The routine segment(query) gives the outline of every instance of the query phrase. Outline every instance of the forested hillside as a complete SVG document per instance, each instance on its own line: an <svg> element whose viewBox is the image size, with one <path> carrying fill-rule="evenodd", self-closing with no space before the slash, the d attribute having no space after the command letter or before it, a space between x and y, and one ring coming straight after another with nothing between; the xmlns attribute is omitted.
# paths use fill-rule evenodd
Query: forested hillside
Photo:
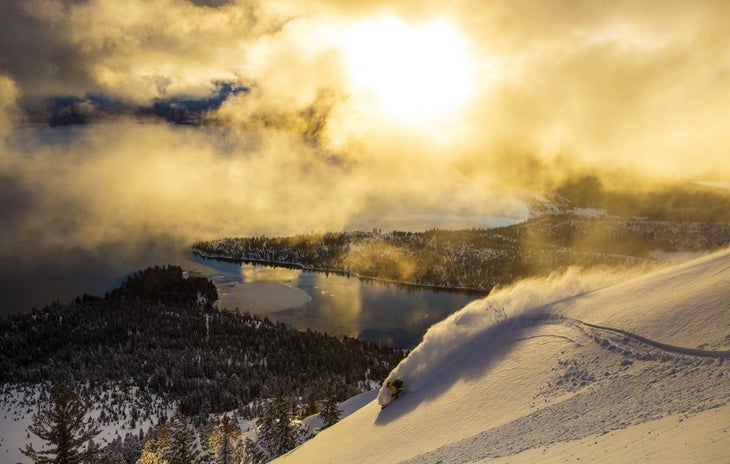
<svg viewBox="0 0 730 464"><path fill-rule="evenodd" d="M257 417L257 401L280 393L287 397L323 399L328 387L333 388L338 398L343 400L377 385L402 357L402 351L350 338L338 338L320 333L293 330L264 318L213 309L210 305L216 289L206 279L184 279L180 267L151 268L131 276L124 285L103 299L85 296L68 305L57 304L25 314L14 315L0 322L0 384L65 383L71 385L82 384L89 395L97 395L109 385L119 386L124 391L136 391L136 399L153 394L169 403L176 403L184 414L192 416L238 409L242 417ZM155 408L140 406L140 415L156 415ZM105 417L115 421L115 413L109 402ZM131 396L117 401L132 401Z"/></svg>
<svg viewBox="0 0 730 464"><path fill-rule="evenodd" d="M432 230L424 232L349 232L314 234L274 238L265 236L225 239L195 243L193 251L205 257L296 266L308 269L338 271L369 277L430 286L489 290L495 286L508 284L525 277L544 275L572 266L591 267L650 265L656 262L651 253L657 251L671 252L708 251L727 246L730 242L730 224L723 223L666 221L608 216L588 217L571 214L543 215L513 226L490 229L453 230Z"/></svg>

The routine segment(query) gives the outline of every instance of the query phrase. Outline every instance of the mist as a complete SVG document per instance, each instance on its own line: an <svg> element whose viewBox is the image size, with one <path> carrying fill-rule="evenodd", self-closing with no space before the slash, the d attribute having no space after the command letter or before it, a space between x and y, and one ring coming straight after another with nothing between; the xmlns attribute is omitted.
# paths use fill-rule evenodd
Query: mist
<svg viewBox="0 0 730 464"><path fill-rule="evenodd" d="M13 282L33 280L40 269L56 283L77 270L70 262L96 260L103 281L183 250L194 240L256 234L281 235L331 230L487 227L525 219L524 192L555 189L579 178L595 178L604 190L643 191L697 180L711 186L728 182L726 108L730 107L730 7L723 1L547 2L370 2L306 1L302 2L186 1L41 0L0 4L0 220L0 278ZM383 17L402 25L403 31L425 31L435 23L458 37L468 79L455 81L469 89L460 105L429 110L428 102L451 90L447 81L389 113L351 68L350 32L369 20L377 26ZM55 129L28 125L21 110L27 103L58 95L100 94L139 105L170 97L207 98L222 81L251 89L232 96L205 115L203 127L174 126L122 118L101 124ZM382 64L376 77L386 84L404 73L397 61ZM428 78L427 71L404 85Z"/></svg>

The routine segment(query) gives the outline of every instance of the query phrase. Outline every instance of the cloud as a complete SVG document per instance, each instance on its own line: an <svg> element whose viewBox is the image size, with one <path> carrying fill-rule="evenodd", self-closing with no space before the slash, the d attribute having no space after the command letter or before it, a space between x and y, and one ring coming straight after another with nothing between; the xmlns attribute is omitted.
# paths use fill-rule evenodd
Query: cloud
<svg viewBox="0 0 730 464"><path fill-rule="evenodd" d="M14 81L5 75L0 74L0 140L10 134L14 126L15 121L19 115L17 109L17 101L19 94L17 87Z"/></svg>
<svg viewBox="0 0 730 464"><path fill-rule="evenodd" d="M143 103L164 95L208 96L221 79L251 85L255 92L231 100L221 109L218 119L234 125L275 124L296 119L325 93L338 96L323 117L319 135L334 151L352 153L359 158L447 161L484 182L514 183L520 175L500 160L516 158L525 167L547 166L538 173L546 177L564 164L600 171L621 170L667 179L681 175L721 180L729 174L724 167L726 120L722 115L730 100L730 35L727 31L728 4L721 1L620 1L603 4L558 0L543 2L433 2L352 2L316 0L270 4L242 0L220 1L161 0L153 1L69 0L4 2L1 13L0 67L14 80L25 98L44 94L101 92ZM386 120L352 92L352 76L348 76L343 57L343 38L355 24L386 14L416 25L436 18L446 21L462 34L469 45L476 88L465 110L452 120L426 130L414 130ZM417 157L391 147L406 144Z"/></svg>
<svg viewBox="0 0 730 464"><path fill-rule="evenodd" d="M301 125L301 115L325 93L337 96L322 119L320 135L333 150L380 162L403 158L405 163L429 158L450 162L477 178L510 183L523 174L501 160L518 158L517 163L543 176L567 163L597 170L618 169L665 177L682 175L717 178L728 174L721 166L727 124L722 115L730 99L730 58L725 51L730 44L725 21L728 6L722 1L612 2L607 5L558 0L546 2L435 2L351 2L333 1L279 2L275 5L243 1L202 1L172 0L115 2L109 0L4 2L0 67L13 78L25 97L40 94L102 92L142 102L164 95L208 95L218 80L232 80L252 85L254 92L231 100L220 110L219 119L233 125ZM476 90L464 113L452 123L421 131L386 123L351 92L351 80L343 66L342 37L356 23L385 13L415 23L435 18L445 19L464 35L473 56ZM407 145L410 150L394 150L396 145Z"/></svg>
<svg viewBox="0 0 730 464"><path fill-rule="evenodd" d="M727 90L730 79L726 46L730 41L721 10L727 12L727 5L716 2L698 2L690 5L680 2L615 2L598 5L587 2L543 2L537 4L514 3L497 5L490 14L474 15L472 27L486 53L494 56L496 80L492 89L485 94L484 107L491 109L490 130L484 131L482 147L523 146L547 163L567 154L577 163L601 171L620 169L651 177L671 178L700 175L713 171L722 177L728 174L721 161L727 154L721 141L727 126L720 115L730 96ZM674 20L680 16L687 20L678 25Z"/></svg>
<svg viewBox="0 0 730 464"><path fill-rule="evenodd" d="M317 230L434 224L434 218L521 217L525 210L514 190L554 187L569 178L595 176L604 187L680 179L726 182L730 175L727 159L728 108L730 104L730 5L723 1L507 2L355 2L316 0L292 2L145 0L31 0L0 3L0 70L6 77L0 78L0 135L14 136L2 146L2 200L5 204L2 253L11 254L14 245L93 249L111 242L165 233L184 240L256 233L282 234ZM406 123L384 113L353 85L343 40L354 25L385 15L416 26L435 19L448 23L467 43L474 88L465 104L447 118L421 126ZM82 96L94 92L145 105L162 96L208 97L221 81L250 86L251 92L230 96L218 110L206 115L209 127L190 128L128 123L71 128L61 143L21 140L32 129L15 127L16 102L61 94Z"/></svg>
<svg viewBox="0 0 730 464"><path fill-rule="evenodd" d="M212 87L213 80L235 79L243 55L251 40L276 30L278 19L271 19L252 2L190 2L186 0L172 0L116 2L108 0L91 0L82 2L74 0L41 1L30 0L26 2L4 2L0 9L0 16L5 17L0 48L0 67L12 75L26 95L97 92L112 94L141 102L159 96L162 90L178 94L205 95Z"/></svg>

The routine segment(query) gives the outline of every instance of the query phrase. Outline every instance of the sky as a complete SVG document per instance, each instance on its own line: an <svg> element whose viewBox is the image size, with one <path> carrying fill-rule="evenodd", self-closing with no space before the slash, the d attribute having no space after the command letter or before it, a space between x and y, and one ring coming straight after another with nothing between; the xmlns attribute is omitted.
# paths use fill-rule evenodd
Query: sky
<svg viewBox="0 0 730 464"><path fill-rule="evenodd" d="M138 244L153 237L167 237L174 246L231 235L304 233L315 230L484 226L525 218L522 192L543 190L586 172L631 189L661 182L699 180L726 186L730 177L727 157L730 96L730 5L724 1L452 1L353 1L315 0L269 2L182 0L32 0L0 2L0 216L4 223L0 253L5 261L32 267L46 260L50 250L97 255L113 244ZM235 94L207 115L205 128L119 122L84 128L28 131L21 108L48 97L102 95L135 105L151 105L157 98L209 98L223 82L248 87L250 92Z"/></svg>
<svg viewBox="0 0 730 464"><path fill-rule="evenodd" d="M356 155L393 158L382 153L395 140L409 140L418 159L428 154L491 171L499 151L526 152L540 158L567 156L581 161L616 164L667 175L689 168L696 174L709 174L723 154L724 112L729 99L728 6L724 1L618 1L607 4L575 0L538 2L456 1L445 7L439 2L402 1L394 2L281 1L275 2L166 0L117 2L106 0L3 2L0 69L22 97L70 94L102 93L142 103L167 95L209 95L216 81L234 81L255 87L253 92L224 104L219 117L233 125L246 125L250 118L273 113L289 116L321 99L329 108L325 130L326 148L336 153L362 151ZM12 100L13 94L3 90L3 101ZM377 134L380 140L363 140Z"/></svg>

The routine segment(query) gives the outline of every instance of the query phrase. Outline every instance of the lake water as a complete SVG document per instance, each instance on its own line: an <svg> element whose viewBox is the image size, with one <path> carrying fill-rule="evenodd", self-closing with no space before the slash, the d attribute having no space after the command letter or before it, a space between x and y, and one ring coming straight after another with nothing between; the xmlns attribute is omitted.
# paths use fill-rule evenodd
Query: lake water
<svg viewBox="0 0 730 464"><path fill-rule="evenodd" d="M325 331L329 334L355 336L366 340L386 343L399 347L414 347L428 328L480 296L476 294L388 284L339 275L247 264L237 264L206 259L195 256L195 272L205 275L215 282L219 292L221 307L263 315L297 328Z"/></svg>
<svg viewBox="0 0 730 464"><path fill-rule="evenodd" d="M247 157L249 140L235 142L217 129L163 126L128 123L111 124L52 128L40 125L19 126L0 147L0 273L0 316L27 311L55 300L65 303L84 292L102 296L129 273L153 265L173 264L216 280L223 306L265 315L300 329L308 328L389 343L398 346L414 346L429 326L469 303L478 295L374 283L335 275L225 263L197 258L188 251L191 241L210 236L212 230L225 236L221 223L231 227L231 217L241 215L241 225L233 222L237 235L288 235L302 231L281 230L280 218L255 227L235 205L219 209L219 193L212 187L205 200L219 214L203 218L195 215L203 210L186 210L186 201L206 193L185 182L199 180L194 176L168 179L169 172L147 179L146 172L137 173L154 186L157 179L163 184L154 196L140 195L136 203L126 197L140 179L130 177L131 184L120 191L109 192L103 183L90 192L81 188L97 174L129 158L118 152L133 135L142 143L131 151L154 154L167 148L156 144L178 136L198 141L221 164L234 159L233 167ZM502 218L500 209L481 211L482 205L495 203L470 196L473 192L460 176L443 180L457 198L471 198L470 206L440 200L404 209L401 200L367 209L352 223L337 225L348 230L394 229L418 231L436 227L445 228L489 227L519 222L527 216L527 206L521 203L515 208L506 208ZM145 209L158 195L170 205L161 211ZM403 194L412 200L419 190L404 189ZM87 177L75 175L81 162L86 168ZM197 193L192 196L177 196L187 188ZM283 225L305 227L292 220ZM181 218L170 223L169 217Z"/></svg>
<svg viewBox="0 0 730 464"><path fill-rule="evenodd" d="M121 282L127 273L153 265L174 264L193 274L210 278L218 289L221 308L236 309L268 317L299 329L325 331L332 335L357 336L367 340L387 343L399 347L414 347L431 324L436 323L480 296L473 293L440 291L424 288L402 286L368 281L336 275L245 264L237 264L207 259L194 255L188 250L161 245L159 241L135 253L109 249L101 256L80 252L57 255L50 265L24 271L19 266L0 274L0 291L4 297L0 304L0 316L29 310L33 306L40 307L55 299L65 303L85 292L100 296Z"/></svg>

